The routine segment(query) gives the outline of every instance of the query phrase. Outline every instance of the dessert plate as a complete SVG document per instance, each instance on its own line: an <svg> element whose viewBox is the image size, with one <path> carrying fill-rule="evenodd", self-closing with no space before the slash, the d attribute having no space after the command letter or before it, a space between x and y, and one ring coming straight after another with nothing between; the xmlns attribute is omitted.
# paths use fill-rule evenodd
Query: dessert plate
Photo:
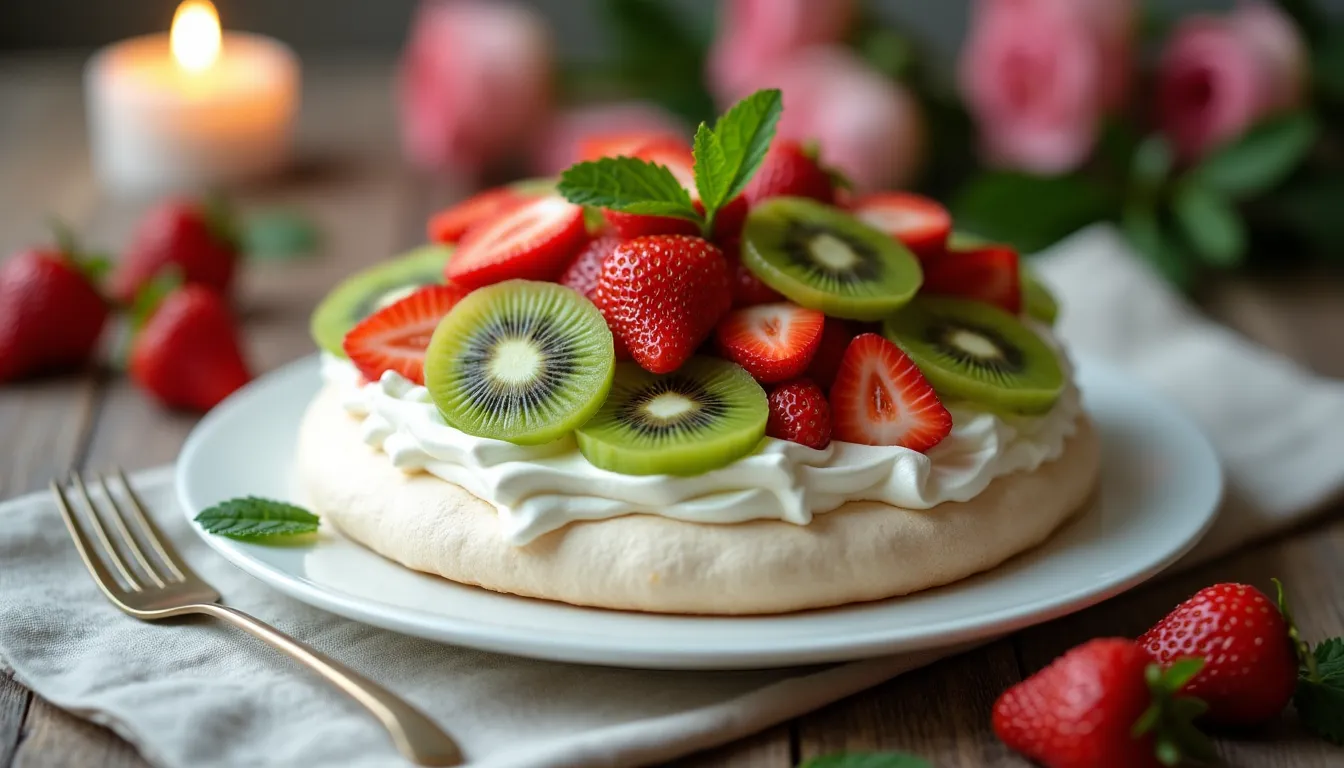
<svg viewBox="0 0 1344 768"><path fill-rule="evenodd" d="M603 665L672 669L743 669L848 660L985 639L1075 611L1131 588L1165 568L1195 544L1214 520L1223 485L1219 463L1207 439L1178 408L1148 392L1142 384L1107 364L1079 355L1076 372L1088 409L1104 441L1100 487L1093 502L1049 541L991 571L951 585L900 598L776 616L742 617L669 616L586 608L489 592L409 570L363 548L326 524L310 544L279 546L246 543L198 532L219 553L245 571L298 600L368 624L444 642L528 657ZM187 517L221 500L249 494L302 501L291 471L299 422L306 406L320 386L319 358L313 355L256 380L210 413L191 434L177 464L176 487Z"/></svg>

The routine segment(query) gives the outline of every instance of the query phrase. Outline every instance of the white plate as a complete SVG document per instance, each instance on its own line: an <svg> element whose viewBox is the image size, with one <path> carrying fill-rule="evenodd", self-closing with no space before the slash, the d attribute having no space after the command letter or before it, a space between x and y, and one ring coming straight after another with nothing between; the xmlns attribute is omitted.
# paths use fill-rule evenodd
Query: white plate
<svg viewBox="0 0 1344 768"><path fill-rule="evenodd" d="M369 624L445 642L516 655L593 664L672 669L755 668L854 659L983 639L1054 618L1104 600L1151 577L1193 546L1214 520L1222 485L1220 466L1206 438L1177 408L1148 393L1142 385L1116 369L1084 357L1078 361L1078 374L1086 405L1103 438L1101 490L1089 508L1044 545L978 577L910 596L832 609L763 617L727 618L656 615L585 608L494 593L407 570L355 544L328 525L310 546L270 546L244 543L198 531L213 548L243 570L298 600ZM248 494L297 500L291 470L298 424L305 406L319 387L318 359L312 356L269 374L240 391L206 417L188 439L177 466L177 492L187 517L221 500Z"/></svg>

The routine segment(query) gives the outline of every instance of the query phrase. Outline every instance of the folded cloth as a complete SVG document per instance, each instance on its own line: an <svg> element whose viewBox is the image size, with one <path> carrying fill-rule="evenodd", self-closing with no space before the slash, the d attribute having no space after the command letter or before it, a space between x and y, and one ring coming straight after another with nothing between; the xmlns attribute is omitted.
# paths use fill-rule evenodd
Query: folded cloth
<svg viewBox="0 0 1344 768"><path fill-rule="evenodd" d="M20 680L57 705L108 726L136 745L152 763L164 766L385 766L402 764L381 730L354 704L257 641L209 619L153 627L124 616L107 603L84 571L46 493L0 504L0 651ZM596 668L527 660L436 644L350 622L277 595L207 550L176 509L167 468L139 475L133 480L187 560L233 604L303 639L400 693L447 727L464 746L473 766L627 766L669 759L741 737L871 686L960 649L948 649L825 667L741 672L685 673ZM1230 499L1213 533L1182 566L1299 520L1344 487L1344 383L1323 380L1205 320L1146 271L1111 230L1083 231L1044 257L1037 266L1064 306L1059 328L1074 348L1113 359L1186 407L1208 432L1228 468Z"/></svg>

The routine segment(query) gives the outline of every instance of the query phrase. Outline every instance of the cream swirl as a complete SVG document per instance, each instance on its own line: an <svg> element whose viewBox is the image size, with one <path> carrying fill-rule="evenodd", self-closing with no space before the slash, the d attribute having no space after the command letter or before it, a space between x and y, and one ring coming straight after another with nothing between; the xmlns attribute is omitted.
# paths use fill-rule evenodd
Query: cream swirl
<svg viewBox="0 0 1344 768"><path fill-rule="evenodd" d="M606 519L635 512L701 523L733 523L769 518L806 526L815 514L831 511L850 501L874 501L911 509L927 509L947 501L967 501L982 492L995 477L1035 468L1060 456L1082 410L1080 394L1072 382L1066 356L1060 353L1071 382L1050 412L1036 417L1003 416L960 404L949 404L954 424L951 434L926 455L901 447L869 446L835 441L821 450L767 437L753 453L725 467L691 477L622 475L595 467L582 456L572 435L541 446L525 446L469 435L447 425L432 402L428 390L389 370L378 382L364 382L348 362L326 354L321 368L328 386L336 388L348 413L362 420L363 440L387 454L394 465L407 473L426 472L464 488L498 509L502 535L518 547L574 521Z"/></svg>

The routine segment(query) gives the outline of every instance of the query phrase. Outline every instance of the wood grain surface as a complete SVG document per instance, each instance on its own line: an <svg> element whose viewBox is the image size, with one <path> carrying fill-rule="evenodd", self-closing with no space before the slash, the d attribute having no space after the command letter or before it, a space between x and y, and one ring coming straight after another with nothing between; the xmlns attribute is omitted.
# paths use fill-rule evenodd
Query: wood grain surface
<svg viewBox="0 0 1344 768"><path fill-rule="evenodd" d="M937 766L1025 766L995 739L988 725L989 706L999 693L1083 639L1103 635L1136 635L1195 589L1215 581L1240 580L1268 588L1271 576L1285 579L1303 630L1309 638L1344 633L1344 517L1336 507L1299 529L1174 578L1162 579L1085 611L1029 630L909 674L737 743L681 760L676 765L786 768L810 757L842 750L903 750L921 754ZM284 205L301 209L318 222L325 240L319 259L252 265L243 282L239 306L252 364L261 373L312 351L306 324L312 307L342 275L421 242L426 214L464 191L408 174L397 153L389 66L383 61L329 63L306 62L299 167L289 179L239 193L244 207ZM83 123L79 60L30 56L0 60L0 252L43 238L44 217L55 213L86 233L91 245L110 248L123 242L146 201L101 194L90 175ZM71 468L146 467L172 461L195 418L159 410L111 369L0 387L0 499L35 490ZM1258 281L1233 281L1211 287L1202 299L1206 311L1245 334L1325 374L1344 376L1344 279L1313 274ZM109 731L73 717L29 693L0 662L0 768L88 768L145 766L135 750ZM1220 737L1219 748L1228 765L1309 768L1344 765L1344 751L1305 735L1290 713L1265 733Z"/></svg>

